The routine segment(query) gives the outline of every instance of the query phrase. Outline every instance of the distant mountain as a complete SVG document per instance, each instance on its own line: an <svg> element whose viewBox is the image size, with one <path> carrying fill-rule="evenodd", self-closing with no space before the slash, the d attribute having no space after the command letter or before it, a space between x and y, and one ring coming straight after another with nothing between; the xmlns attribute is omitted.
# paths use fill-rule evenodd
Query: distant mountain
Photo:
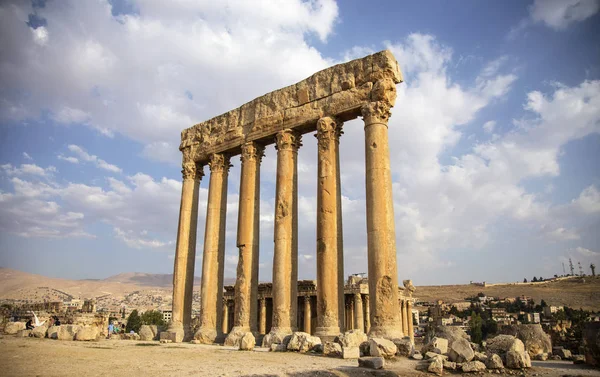
<svg viewBox="0 0 600 377"><path fill-rule="evenodd" d="M155 274L135 272L129 272L111 276L101 281L131 284L134 284L146 287L152 287L171 288L173 283L173 274ZM201 278L195 275L194 281L194 285L201 285Z"/></svg>

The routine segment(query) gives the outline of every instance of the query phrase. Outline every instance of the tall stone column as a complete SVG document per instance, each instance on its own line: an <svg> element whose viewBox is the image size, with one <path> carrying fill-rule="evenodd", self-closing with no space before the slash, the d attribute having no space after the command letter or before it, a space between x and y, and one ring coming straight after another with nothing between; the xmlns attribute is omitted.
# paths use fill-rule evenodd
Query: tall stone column
<svg viewBox="0 0 600 377"><path fill-rule="evenodd" d="M203 175L203 166L191 161L189 148L184 151L184 160L182 173L183 177L182 191L174 268L173 283L173 293L172 318L167 331L161 333L161 339L168 339L174 342L179 342L192 337L190 325L196 248L196 240L198 209L198 198L200 182Z"/></svg>
<svg viewBox="0 0 600 377"><path fill-rule="evenodd" d="M354 298L354 314L355 316L354 329L356 329L364 332L364 325L363 306L363 302L360 293L355 293Z"/></svg>
<svg viewBox="0 0 600 377"><path fill-rule="evenodd" d="M222 328L222 332L225 333L223 334L228 333L228 322L229 312L229 308L227 300L224 300L223 303L223 307L222 309L223 313Z"/></svg>
<svg viewBox="0 0 600 377"><path fill-rule="evenodd" d="M264 147L254 142L249 142L242 145L241 162L241 174L239 199L237 245L239 253L235 291L234 327L225 340L225 345L232 346L237 346L245 333L251 331L257 334L258 271L259 251L260 191L260 165L264 152Z"/></svg>
<svg viewBox="0 0 600 377"><path fill-rule="evenodd" d="M396 95L394 81L387 79L376 81L370 96L375 101L365 104L361 109L365 127L366 179L366 185L368 253L368 266L371 326L370 335L392 339L402 337L400 314L398 310L398 281L396 259L395 231L389 146L388 141L388 121L390 114L390 109L394 103Z"/></svg>
<svg viewBox="0 0 600 377"><path fill-rule="evenodd" d="M401 303L401 311L402 327L402 331L404 336L408 336L408 322L407 309L406 300L402 300Z"/></svg>
<svg viewBox="0 0 600 377"><path fill-rule="evenodd" d="M311 323L312 319L311 304L311 297L309 296L304 296L304 332L311 334Z"/></svg>
<svg viewBox="0 0 600 377"><path fill-rule="evenodd" d="M330 117L325 117L318 120L317 125L318 153L318 180L317 203L317 327L315 331L315 335L323 338L334 337L340 333L340 307L344 308L341 299L343 295L343 271L343 260L340 261L341 225L339 166L339 147L338 143L341 132L341 123ZM342 283L340 296L340 280Z"/></svg>
<svg viewBox="0 0 600 377"><path fill-rule="evenodd" d="M266 332L266 318L267 314L266 307L266 298L262 297L260 300L260 306L259 327L259 334L265 334Z"/></svg>
<svg viewBox="0 0 600 377"><path fill-rule="evenodd" d="M301 144L301 134L295 130L287 129L276 134L277 165L274 236L273 281L273 304L272 327L270 333L263 339L263 345L268 347L273 343L282 343L284 337L292 333L297 327L297 262L298 240L297 215L298 211L297 192L297 152Z"/></svg>
<svg viewBox="0 0 600 377"><path fill-rule="evenodd" d="M365 295L364 300L364 304L365 312L364 310L365 322L365 333L369 334L370 328L370 309L369 305L370 305L369 295Z"/></svg>
<svg viewBox="0 0 600 377"><path fill-rule="evenodd" d="M339 312L339 319L338 323L340 327L341 332L345 331L343 327L344 325L343 316L344 304L340 298L344 297L345 278L344 273L343 233L342 214L342 204L340 168L340 157L339 148L340 138L343 133L342 128L342 123L338 123L337 133L337 137L335 145L336 151L336 163L337 201L337 251L338 255L337 259L338 269L338 290Z"/></svg>
<svg viewBox="0 0 600 377"><path fill-rule="evenodd" d="M226 210L227 204L227 190L228 174L230 166L230 156L223 154L213 154L210 159L209 166L211 171L207 209L204 244L203 265L201 287L201 303L200 328L193 337L205 344L211 344L222 331L223 314L221 308L221 304L223 300L223 288L225 233Z"/></svg>
<svg viewBox="0 0 600 377"><path fill-rule="evenodd" d="M412 344L414 344L414 329L413 320L412 305L412 301L408 299L407 303L408 323L408 331L410 339Z"/></svg>

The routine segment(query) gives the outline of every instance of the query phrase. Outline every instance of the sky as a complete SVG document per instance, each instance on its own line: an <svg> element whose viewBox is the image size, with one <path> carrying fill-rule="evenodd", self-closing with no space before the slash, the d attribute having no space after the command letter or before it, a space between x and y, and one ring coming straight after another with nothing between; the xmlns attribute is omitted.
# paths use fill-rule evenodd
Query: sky
<svg viewBox="0 0 600 377"><path fill-rule="evenodd" d="M600 266L600 0L482 2L469 0L404 2L309 0L204 1L118 0L5 0L0 3L0 266L58 278L103 278L124 272L172 273L181 189L181 155L178 149L181 130L235 108L263 94L297 82L322 69L385 49L392 50L404 75L389 124L389 134L399 279L412 279L415 285L455 284L473 281L508 282L563 274L563 262L568 273L569 258L589 275L591 262ZM345 123L340 145L345 274L367 272L364 134L361 118ZM305 133L299 153L299 279L316 278L316 138ZM272 273L276 151L269 145L261 166L260 281L270 281ZM240 161L236 155L229 175L225 277L234 278L237 262L236 235ZM201 275L205 215L210 173L206 167L200 190L195 275Z"/></svg>

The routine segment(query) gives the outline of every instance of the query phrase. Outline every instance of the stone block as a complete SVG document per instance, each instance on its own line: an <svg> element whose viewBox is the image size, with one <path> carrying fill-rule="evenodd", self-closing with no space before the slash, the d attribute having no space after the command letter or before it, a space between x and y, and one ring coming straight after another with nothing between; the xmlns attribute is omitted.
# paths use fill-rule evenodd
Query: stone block
<svg viewBox="0 0 600 377"><path fill-rule="evenodd" d="M462 367L462 371L467 373L472 372L483 372L487 369L486 368L485 364L480 361L469 361L471 362L467 362L463 363Z"/></svg>
<svg viewBox="0 0 600 377"><path fill-rule="evenodd" d="M26 326L27 325L23 322L10 322L6 324L4 329L4 333L8 335L13 335L17 334L17 332L21 330L25 330Z"/></svg>
<svg viewBox="0 0 600 377"><path fill-rule="evenodd" d="M360 358L360 351L359 347L342 347L342 358L345 359L356 359Z"/></svg>
<svg viewBox="0 0 600 377"><path fill-rule="evenodd" d="M248 332L244 334L240 340L239 345L239 350L249 351L253 350L256 344L255 338L253 334L250 332Z"/></svg>
<svg viewBox="0 0 600 377"><path fill-rule="evenodd" d="M397 349L396 345L391 341L387 339L381 338L373 338L369 340L370 350L370 356L390 358L396 355Z"/></svg>
<svg viewBox="0 0 600 377"><path fill-rule="evenodd" d="M382 357L362 357L358 359L358 366L360 367L374 369L383 369L385 366L385 359Z"/></svg>
<svg viewBox="0 0 600 377"><path fill-rule="evenodd" d="M175 343L179 343L183 341L184 336L184 332L182 331L163 331L161 332L160 333L160 340L168 340L171 342Z"/></svg>
<svg viewBox="0 0 600 377"><path fill-rule="evenodd" d="M32 330L26 330L25 329L17 331L16 336L17 337L29 337L30 335Z"/></svg>

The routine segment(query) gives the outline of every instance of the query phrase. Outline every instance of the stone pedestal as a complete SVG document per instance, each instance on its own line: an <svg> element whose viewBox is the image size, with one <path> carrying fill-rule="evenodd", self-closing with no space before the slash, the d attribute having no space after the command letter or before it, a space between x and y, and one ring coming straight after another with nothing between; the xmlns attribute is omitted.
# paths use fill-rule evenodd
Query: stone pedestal
<svg viewBox="0 0 600 377"><path fill-rule="evenodd" d="M398 281L396 260L395 231L388 138L388 119L390 115L390 109L395 99L395 84L390 80L381 80L375 83L372 93L372 98L376 98L380 101L367 103L361 108L365 126L366 180L367 224L368 246L368 266L371 328L369 335L375 337L382 337L390 339L401 338L403 334L400 329L401 321L398 306Z"/></svg>
<svg viewBox="0 0 600 377"><path fill-rule="evenodd" d="M273 343L281 343L285 337L297 329L297 254L298 248L297 223L298 219L297 184L297 152L301 144L301 134L294 130L286 129L278 133L276 137L277 163L274 233L273 284L273 306L272 327L270 333L266 335L263 341L263 346L269 346Z"/></svg>
<svg viewBox="0 0 600 377"><path fill-rule="evenodd" d="M227 181L230 164L230 156L223 154L212 154L209 164L211 172L208 198L204 246L201 292L201 303L200 328L193 337L202 343L211 344L222 331L223 311L222 313L225 234L226 209L227 205Z"/></svg>
<svg viewBox="0 0 600 377"><path fill-rule="evenodd" d="M340 306L343 295L343 278L338 275L344 271L339 269L343 264L341 250L341 221L339 167L339 147L338 143L341 132L341 123L330 117L323 117L317 123L318 155L317 227L317 325L314 335L322 337L337 336L340 332ZM340 290L340 280L342 285Z"/></svg>
<svg viewBox="0 0 600 377"><path fill-rule="evenodd" d="M259 252L260 192L260 163L264 153L264 147L254 142L249 142L242 145L240 191L239 195L238 228L237 245L239 253L235 291L234 327L225 340L225 345L232 346L238 346L241 339L246 333L251 331L257 333L258 270Z"/></svg>
<svg viewBox="0 0 600 377"><path fill-rule="evenodd" d="M190 327L194 272L196 249L196 240L198 209L198 196L201 177L203 176L203 166L188 161L184 153L182 192L175 259L174 267L173 288L172 318L167 331L163 332L165 338L175 342L180 342L192 336Z"/></svg>
<svg viewBox="0 0 600 377"><path fill-rule="evenodd" d="M356 293L354 296L354 315L355 313L354 329L359 330L364 332L364 325L363 306L363 302L360 293Z"/></svg>

